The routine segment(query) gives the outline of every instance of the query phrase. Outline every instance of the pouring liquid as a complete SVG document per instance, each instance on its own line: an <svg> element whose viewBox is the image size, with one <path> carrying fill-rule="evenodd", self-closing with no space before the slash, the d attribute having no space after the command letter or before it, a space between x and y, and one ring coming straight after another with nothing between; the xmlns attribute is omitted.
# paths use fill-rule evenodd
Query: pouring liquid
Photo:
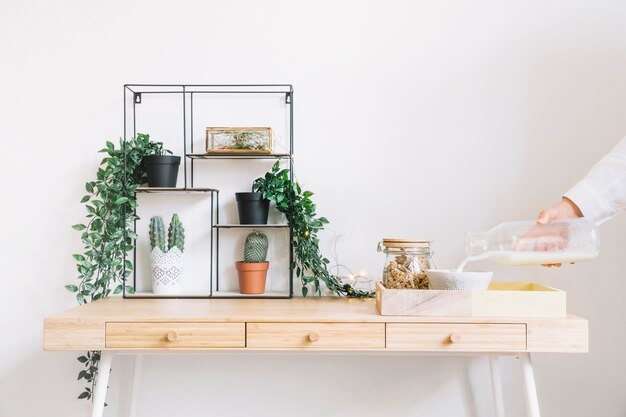
<svg viewBox="0 0 626 417"><path fill-rule="evenodd" d="M483 260L489 260L500 264L512 266L550 264L590 261L596 258L597 254L582 252L553 252L547 251L543 252L531 251L489 251L478 255L465 258L455 272L462 272L468 263Z"/></svg>

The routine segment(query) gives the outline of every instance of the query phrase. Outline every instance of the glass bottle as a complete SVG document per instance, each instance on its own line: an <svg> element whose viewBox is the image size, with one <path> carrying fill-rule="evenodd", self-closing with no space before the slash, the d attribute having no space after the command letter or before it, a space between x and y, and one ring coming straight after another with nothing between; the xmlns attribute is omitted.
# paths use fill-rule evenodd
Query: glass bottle
<svg viewBox="0 0 626 417"><path fill-rule="evenodd" d="M592 260L598 256L600 241L597 226L591 221L585 218L575 219L562 219L554 220L544 225L540 225L533 221L515 221L503 223L485 232L471 232L466 234L465 247L467 258L459 268L460 271L466 262L486 259L506 265L523 265L569 263Z"/></svg>
<svg viewBox="0 0 626 417"><path fill-rule="evenodd" d="M386 288L395 289L429 289L429 282L425 272L434 266L430 245L430 241L426 240L384 239L378 245L378 252L385 252L386 258L383 273L383 284Z"/></svg>

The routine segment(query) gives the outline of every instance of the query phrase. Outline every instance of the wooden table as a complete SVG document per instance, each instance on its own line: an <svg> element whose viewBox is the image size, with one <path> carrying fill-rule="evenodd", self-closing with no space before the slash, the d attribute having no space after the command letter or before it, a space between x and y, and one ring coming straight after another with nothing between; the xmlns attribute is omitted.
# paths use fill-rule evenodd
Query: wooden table
<svg viewBox="0 0 626 417"><path fill-rule="evenodd" d="M215 352L224 351L254 352L259 351L338 352L375 352L392 355L413 352L456 355L483 354L489 356L495 409L498 417L504 417L501 383L496 361L498 355L518 355L521 360L529 417L540 417L530 352L588 352L588 324L586 320L572 315L562 318L489 318L382 316L377 313L373 300L355 300L310 297L286 300L230 299L195 300L191 299L136 299L109 298L67 310L44 319L44 349L48 351L70 351L101 350L100 370L93 398L93 417L102 417L111 363L115 353L135 354L133 390L137 389L142 352L189 351ZM135 406L131 393L131 415Z"/></svg>

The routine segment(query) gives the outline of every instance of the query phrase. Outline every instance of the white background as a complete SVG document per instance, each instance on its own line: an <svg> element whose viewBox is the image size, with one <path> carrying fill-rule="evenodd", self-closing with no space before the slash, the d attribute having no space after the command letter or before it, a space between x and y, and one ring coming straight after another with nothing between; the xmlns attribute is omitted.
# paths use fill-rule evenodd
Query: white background
<svg viewBox="0 0 626 417"><path fill-rule="evenodd" d="M449 267L462 260L463 231L485 229L505 220L530 218L556 200L626 133L626 5L621 1L321 1L304 3L291 1L157 2L0 1L0 138L3 148L0 164L3 182L0 314L0 417L85 416L89 405L75 399L81 388L75 381L79 365L73 353L42 353L42 318L76 303L62 287L76 276L70 255L80 250L79 236L69 226L83 220L83 182L93 179L104 141L122 135L122 84L126 82L204 83L289 82L295 85L296 170L299 180L316 193L320 213L331 219L330 230L344 235L337 244L342 262L373 277L382 269L383 257L374 251L381 237L426 237L434 240L438 266ZM385 356L245 356L153 356L147 360L140 396L141 416L290 416L411 416L492 416L487 370L482 359ZM590 319L590 354L535 356L539 398L544 416L624 416L626 412L625 315L626 217L602 225L602 252L597 262L554 269L496 267L496 278L538 281L567 290L569 310ZM130 362L123 358L114 364L107 416L124 416ZM524 414L517 361L508 358L504 363L508 416ZM324 235L324 248L332 245L332 232Z"/></svg>

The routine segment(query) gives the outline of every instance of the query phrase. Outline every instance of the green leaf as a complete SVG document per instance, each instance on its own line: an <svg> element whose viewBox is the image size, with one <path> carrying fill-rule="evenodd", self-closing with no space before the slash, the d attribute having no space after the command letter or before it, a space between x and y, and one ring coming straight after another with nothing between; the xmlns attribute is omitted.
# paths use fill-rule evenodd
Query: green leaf
<svg viewBox="0 0 626 417"><path fill-rule="evenodd" d="M302 288L302 293L303 297L306 297L308 294L308 287L304 286Z"/></svg>
<svg viewBox="0 0 626 417"><path fill-rule="evenodd" d="M115 205L120 205L129 201L127 197L120 197L115 201Z"/></svg>
<svg viewBox="0 0 626 417"><path fill-rule="evenodd" d="M78 399L83 399L87 398L90 394L87 392L82 392L78 397Z"/></svg>
<svg viewBox="0 0 626 417"><path fill-rule="evenodd" d="M83 224L76 224L71 227L75 230L79 230L78 231L86 229L86 226Z"/></svg>
<svg viewBox="0 0 626 417"><path fill-rule="evenodd" d="M65 285L65 288L69 291L73 293L77 292L78 291L78 287L75 285Z"/></svg>
<svg viewBox="0 0 626 417"><path fill-rule="evenodd" d="M81 200L80 202L83 203L87 202L88 200L89 202L90 196L88 195L84 195Z"/></svg>

